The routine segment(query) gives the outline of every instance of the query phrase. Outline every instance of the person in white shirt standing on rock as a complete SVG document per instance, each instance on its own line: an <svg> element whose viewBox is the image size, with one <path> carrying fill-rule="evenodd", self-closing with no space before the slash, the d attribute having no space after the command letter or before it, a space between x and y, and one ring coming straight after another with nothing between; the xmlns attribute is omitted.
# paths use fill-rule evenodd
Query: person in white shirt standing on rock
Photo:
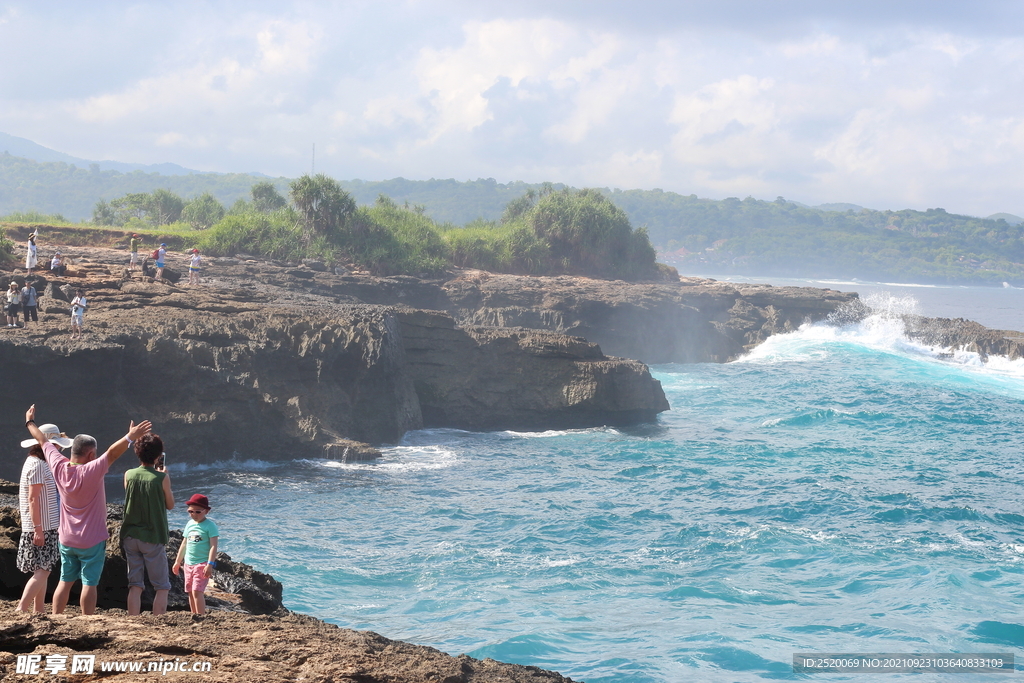
<svg viewBox="0 0 1024 683"><path fill-rule="evenodd" d="M163 281L163 271L165 266L166 250L166 244L162 242L156 253L157 255L155 261L156 269L155 280L159 281Z"/></svg>
<svg viewBox="0 0 1024 683"><path fill-rule="evenodd" d="M87 302L84 290L80 288L76 293L77 295L72 302L71 312L72 316L72 339L82 337L84 312L87 307Z"/></svg>
<svg viewBox="0 0 1024 683"><path fill-rule="evenodd" d="M6 293L7 309L6 313L7 321L6 328L14 328L18 327L17 323L20 312L21 292L17 283L12 281L10 285L9 289Z"/></svg>
<svg viewBox="0 0 1024 683"><path fill-rule="evenodd" d="M192 249L189 270L189 285L196 285L200 284L201 258L198 249Z"/></svg>
<svg viewBox="0 0 1024 683"><path fill-rule="evenodd" d="M29 235L28 239L26 261L26 270L28 275L31 275L32 271L38 263L37 248L36 241L37 233L34 232Z"/></svg>

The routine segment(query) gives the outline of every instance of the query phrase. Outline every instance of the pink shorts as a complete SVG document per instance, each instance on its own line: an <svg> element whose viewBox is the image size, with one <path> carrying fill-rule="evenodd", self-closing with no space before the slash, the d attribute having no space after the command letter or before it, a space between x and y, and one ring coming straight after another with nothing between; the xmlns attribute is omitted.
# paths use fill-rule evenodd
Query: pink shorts
<svg viewBox="0 0 1024 683"><path fill-rule="evenodd" d="M205 575L205 569L207 566L205 563L196 565L184 565L184 588L186 592L205 592L209 579Z"/></svg>

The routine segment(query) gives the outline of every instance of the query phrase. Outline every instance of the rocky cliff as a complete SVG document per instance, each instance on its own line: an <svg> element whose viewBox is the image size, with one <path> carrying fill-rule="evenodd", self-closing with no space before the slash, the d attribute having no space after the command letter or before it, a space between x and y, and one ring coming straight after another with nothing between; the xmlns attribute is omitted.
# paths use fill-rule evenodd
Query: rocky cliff
<svg viewBox="0 0 1024 683"><path fill-rule="evenodd" d="M150 419L180 459L192 462L222 460L233 456L284 459L373 453L350 443L394 443L409 429L441 425L469 429L530 429L563 426L582 427L650 421L668 406L659 384L640 362L605 356L593 342L547 331L459 325L445 310L424 310L445 303L441 284L406 278L385 279L335 275L316 265L299 267L242 259L221 259L208 269L212 276L200 288L161 283L123 270L123 251L81 248L68 250L75 262L66 278L34 278L41 297L39 322L22 329L0 328L0 351L10 389L0 400L0 427L20 435L26 405L37 403L40 419L55 422L70 433L89 432L106 442L123 432L130 419ZM85 287L89 303L84 338L70 338L68 300L77 286ZM2 475L13 477L23 455L14 438L2 445Z"/></svg>
<svg viewBox="0 0 1024 683"><path fill-rule="evenodd" d="M677 284L641 284L570 277L541 277L531 278L483 273L470 273L443 283L447 309L463 325L521 326L580 336L598 344L607 353L653 363L722 362L735 359L774 334L795 331L801 324L823 320L838 308L858 299L856 294L821 289L759 285L735 285L702 278L681 278Z"/></svg>

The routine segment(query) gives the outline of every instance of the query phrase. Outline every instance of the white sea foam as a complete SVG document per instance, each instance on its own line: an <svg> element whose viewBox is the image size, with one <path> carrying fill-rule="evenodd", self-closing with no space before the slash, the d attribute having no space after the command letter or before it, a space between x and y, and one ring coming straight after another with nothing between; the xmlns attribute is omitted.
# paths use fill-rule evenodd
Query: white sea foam
<svg viewBox="0 0 1024 683"><path fill-rule="evenodd" d="M381 449L382 457L372 461L346 463L332 460L320 460L310 461L327 468L357 471L392 472L411 472L443 469L456 465L458 456L455 450L441 445L425 446L398 446Z"/></svg>
<svg viewBox="0 0 1024 683"><path fill-rule="evenodd" d="M226 469L240 471L263 471L281 465L281 462L271 462L258 459L248 459L242 460L234 458L215 461L211 463L190 463L172 462L168 464L168 469L172 472L187 472L191 473Z"/></svg>
<svg viewBox="0 0 1024 683"><path fill-rule="evenodd" d="M506 430L499 433L505 436L516 438L548 438L559 437L576 434L595 433L621 434L620 430L610 427L602 426L592 428L564 430L549 430L537 432L526 432L510 430Z"/></svg>
<svg viewBox="0 0 1024 683"><path fill-rule="evenodd" d="M976 352L928 345L908 337L903 316L918 314L918 303L913 297L877 293L864 297L864 303L873 311L870 315L856 323L838 326L824 322L803 325L795 332L773 336L734 363L770 363L795 362L826 358L835 351L836 345L852 345L919 361L964 369L980 377L1012 381L1013 385L1004 387L1016 393L1024 389L1019 382L1024 379L1024 359L1013 360L1000 356L990 356L985 360Z"/></svg>
<svg viewBox="0 0 1024 683"><path fill-rule="evenodd" d="M504 430L502 434L518 438L547 438L565 436L573 432L569 430L548 430L540 432L523 432L511 430Z"/></svg>

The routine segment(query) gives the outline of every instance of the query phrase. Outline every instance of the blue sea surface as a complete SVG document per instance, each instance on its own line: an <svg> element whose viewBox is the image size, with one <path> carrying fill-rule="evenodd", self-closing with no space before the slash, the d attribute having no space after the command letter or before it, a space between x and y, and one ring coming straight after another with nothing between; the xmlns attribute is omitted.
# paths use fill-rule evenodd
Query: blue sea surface
<svg viewBox="0 0 1024 683"><path fill-rule="evenodd" d="M244 459L205 467L171 467L177 497L208 493L226 553L282 580L286 606L337 624L470 656L541 666L587 682L870 680L862 675L793 674L794 652L1013 652L1024 645L1021 584L1024 571L1024 363L927 348L907 339L890 308L845 328L820 324L771 338L746 358L727 364L666 365L653 368L673 407L653 424L626 431L607 428L536 433L424 430L410 434L376 463L356 464L303 460L268 465L255 450ZM884 679L951 680L939 674L887 674ZM1005 680L997 675L973 675L957 680ZM175 526L185 522L181 506L171 514Z"/></svg>

